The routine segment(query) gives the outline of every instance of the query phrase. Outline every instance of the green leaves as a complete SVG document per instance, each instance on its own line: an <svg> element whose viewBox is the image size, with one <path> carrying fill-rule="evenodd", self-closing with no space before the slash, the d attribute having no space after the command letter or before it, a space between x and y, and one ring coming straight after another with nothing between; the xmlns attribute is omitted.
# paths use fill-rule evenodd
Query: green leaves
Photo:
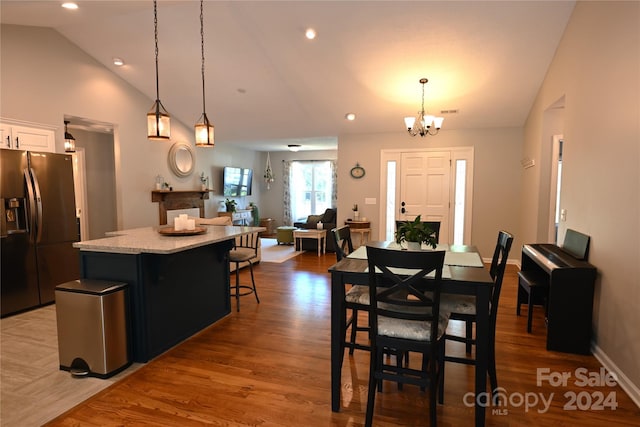
<svg viewBox="0 0 640 427"><path fill-rule="evenodd" d="M421 222L421 216L419 215L412 221L408 221L401 223L396 232L396 242L401 243L402 241L423 243L435 249L437 245L434 231L425 223Z"/></svg>

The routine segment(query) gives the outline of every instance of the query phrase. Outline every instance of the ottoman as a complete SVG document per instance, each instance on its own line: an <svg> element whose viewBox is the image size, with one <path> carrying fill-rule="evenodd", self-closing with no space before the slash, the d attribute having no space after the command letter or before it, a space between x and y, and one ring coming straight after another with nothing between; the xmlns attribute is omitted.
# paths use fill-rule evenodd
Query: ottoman
<svg viewBox="0 0 640 427"><path fill-rule="evenodd" d="M277 243L278 245L282 243L285 244L289 244L289 245L293 244L293 231L297 227L289 226L281 226L276 228L276 233Z"/></svg>

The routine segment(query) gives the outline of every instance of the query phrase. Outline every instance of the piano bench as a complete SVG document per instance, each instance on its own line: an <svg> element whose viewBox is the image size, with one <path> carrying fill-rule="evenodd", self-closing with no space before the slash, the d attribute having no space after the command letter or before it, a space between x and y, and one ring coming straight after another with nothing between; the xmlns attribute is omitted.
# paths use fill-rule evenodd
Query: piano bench
<svg viewBox="0 0 640 427"><path fill-rule="evenodd" d="M521 304L526 302L528 307L527 320L527 332L531 334L532 326L532 321L533 305L537 304L545 306L545 317L547 314L547 302L549 291L549 277L538 271L520 271L518 274L519 278L519 282L517 304L517 315L520 316L520 308Z"/></svg>

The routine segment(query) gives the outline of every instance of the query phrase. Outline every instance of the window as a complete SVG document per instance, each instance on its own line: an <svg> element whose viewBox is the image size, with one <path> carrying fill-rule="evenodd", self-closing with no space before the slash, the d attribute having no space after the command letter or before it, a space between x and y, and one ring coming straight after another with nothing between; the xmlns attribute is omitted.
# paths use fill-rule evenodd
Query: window
<svg viewBox="0 0 640 427"><path fill-rule="evenodd" d="M321 214L328 208L332 208L333 190L333 169L330 161L292 161L291 166L290 175L291 209L292 218L296 221L304 221L310 214Z"/></svg>
<svg viewBox="0 0 640 427"><path fill-rule="evenodd" d="M387 180L386 187L388 190L389 197L387 197L386 206L386 217L385 240L395 240L395 223L396 201L395 193L396 185L396 168L397 164L396 160L387 161Z"/></svg>
<svg viewBox="0 0 640 427"><path fill-rule="evenodd" d="M453 243L459 245L464 243L465 210L465 202L467 197L466 188L467 173L466 169L467 163L467 159L458 159L456 162L455 172L454 207L454 234Z"/></svg>

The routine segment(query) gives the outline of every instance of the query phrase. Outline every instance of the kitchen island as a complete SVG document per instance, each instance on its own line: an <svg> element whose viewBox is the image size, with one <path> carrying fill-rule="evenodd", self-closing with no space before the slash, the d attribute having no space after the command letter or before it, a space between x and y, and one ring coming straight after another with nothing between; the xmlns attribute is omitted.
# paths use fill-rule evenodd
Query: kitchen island
<svg viewBox="0 0 640 427"><path fill-rule="evenodd" d="M203 234L173 236L161 235L156 227L151 227L113 232L104 238L74 243L74 247L80 248L80 274L83 279L109 280L128 283L129 287L128 298L130 332L129 337L131 360L135 362L146 362L230 313L229 264L227 260L228 252L233 246L235 237L255 232L264 231L263 227L205 226Z"/></svg>

